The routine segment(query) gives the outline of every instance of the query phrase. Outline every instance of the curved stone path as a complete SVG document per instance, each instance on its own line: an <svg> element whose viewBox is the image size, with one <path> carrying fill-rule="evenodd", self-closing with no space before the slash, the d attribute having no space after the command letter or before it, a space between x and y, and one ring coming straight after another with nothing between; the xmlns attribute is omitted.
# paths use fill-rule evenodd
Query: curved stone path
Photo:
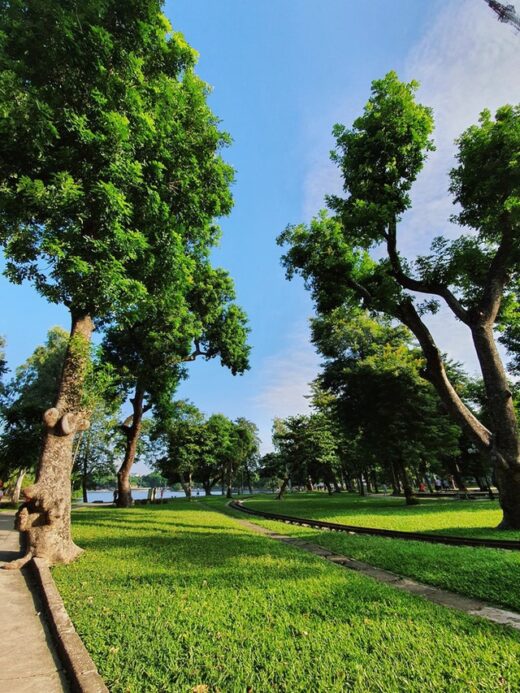
<svg viewBox="0 0 520 693"><path fill-rule="evenodd" d="M56 654L48 629L41 615L42 610L36 593L31 582L31 575L24 569L20 571L0 570L0 652L1 656L0 677L0 691L7 693L62 693L69 690L62 666ZM14 514L0 511L0 566L20 556L20 541L18 531L14 530Z"/></svg>

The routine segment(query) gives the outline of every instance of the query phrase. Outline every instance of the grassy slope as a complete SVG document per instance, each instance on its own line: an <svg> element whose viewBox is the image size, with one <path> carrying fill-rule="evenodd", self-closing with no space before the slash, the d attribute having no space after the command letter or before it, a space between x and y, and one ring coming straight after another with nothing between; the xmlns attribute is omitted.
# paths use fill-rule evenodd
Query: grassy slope
<svg viewBox="0 0 520 693"><path fill-rule="evenodd" d="M358 535L331 533L250 518L253 521L277 531L295 534L330 549L413 578L470 596L487 600L520 611L520 552L444 546ZM430 529L442 533L477 536L519 536L513 532L498 532L488 528L498 522L500 512L493 502L485 501L422 500L420 506L404 507L402 499L382 498L359 498L347 495L329 498L323 494L307 494L288 497L281 503L269 497L259 497L247 502L252 507L292 515L325 519L337 522L412 531Z"/></svg>
<svg viewBox="0 0 520 693"><path fill-rule="evenodd" d="M191 691L197 686L208 686L199 690L230 692L249 691L358 691L514 691L520 689L520 634L428 603L241 528L234 519L212 511L209 505L176 501L170 506L124 510L88 508L74 513L74 537L88 552L74 565L56 568L53 572L72 618L112 692Z"/></svg>
<svg viewBox="0 0 520 693"><path fill-rule="evenodd" d="M373 496L361 497L356 494L345 494L306 493L286 496L282 501L278 501L272 496L255 496L250 505L263 510L360 526L403 531L418 531L430 533L481 538L500 539L520 539L520 531L499 531L495 529L501 519L501 512L497 501L481 500L464 500L425 498L416 506L406 506L403 499L389 496Z"/></svg>

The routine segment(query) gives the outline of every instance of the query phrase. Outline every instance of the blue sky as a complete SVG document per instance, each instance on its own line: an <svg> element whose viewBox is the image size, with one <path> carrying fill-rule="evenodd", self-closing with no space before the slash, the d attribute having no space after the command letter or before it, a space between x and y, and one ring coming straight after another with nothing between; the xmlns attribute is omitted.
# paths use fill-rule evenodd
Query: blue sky
<svg viewBox="0 0 520 693"><path fill-rule="evenodd" d="M324 193L338 190L338 174L327 158L333 143L330 132L334 122L352 123L368 97L371 80L394 68L402 78L416 77L422 82L421 101L434 107L438 121L437 136L438 150L419 181L414 195L418 208L405 218L402 249L411 253L425 250L432 235L449 228L446 221L451 211L446 178L453 152L452 139L476 118L480 109L520 100L520 38L509 27L499 24L483 0L321 0L169 0L164 9L173 24L200 53L198 72L213 88L210 104L234 140L224 157L237 169L234 211L222 222L223 236L220 248L215 253L215 262L229 270L236 283L238 300L250 316L252 353L250 372L235 378L217 363L196 362L190 366L190 378L180 388L178 397L189 398L207 413L219 411L233 418L244 415L257 423L267 450L272 418L306 410L306 385L315 375L319 361L308 343L308 319L313 309L301 281L285 281L275 238L286 224L307 221L322 205ZM6 336L8 361L11 369L23 362L54 324L69 325L65 309L45 303L30 286L12 287L3 277L0 281L3 307L0 317L0 334ZM476 363L459 325L450 323L444 313L431 321L442 347L473 370Z"/></svg>

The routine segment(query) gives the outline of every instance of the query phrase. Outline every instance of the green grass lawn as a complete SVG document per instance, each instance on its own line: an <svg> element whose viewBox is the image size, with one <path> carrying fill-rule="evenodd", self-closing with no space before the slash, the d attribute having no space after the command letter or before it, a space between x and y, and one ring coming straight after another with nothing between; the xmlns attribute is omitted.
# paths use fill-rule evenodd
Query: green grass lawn
<svg viewBox="0 0 520 693"><path fill-rule="evenodd" d="M520 530L504 531L495 529L501 520L501 512L498 501L482 500L457 500L450 498L422 498L416 506L406 506L403 498L397 498L390 496L371 496L361 497L356 494L345 493L331 495L319 492L288 495L281 501L276 500L274 496L254 496L249 505L261 510L346 524L403 531L418 531L430 533L480 538L503 539L520 539Z"/></svg>
<svg viewBox="0 0 520 693"><path fill-rule="evenodd" d="M212 510L223 505L177 501L168 506L140 507L127 510L88 508L74 512L74 536L87 553L75 564L54 568L53 573L72 619L112 692L183 691L256 692L281 691L302 692L379 691L515 691L520 689L520 634L421 600L244 529L234 518Z"/></svg>
<svg viewBox="0 0 520 693"><path fill-rule="evenodd" d="M394 539L314 530L247 516L249 520L278 532L293 534L332 550L415 579L520 611L520 552L478 548L455 547ZM269 497L259 496L247 502L250 507L291 515L323 519L351 524L405 530L426 530L461 535L517 538L519 533L477 529L485 524L496 525L500 515L497 504L490 501L423 500L419 506L405 507L402 499L384 498L360 498L347 494L330 497L320 493L289 496L281 502Z"/></svg>

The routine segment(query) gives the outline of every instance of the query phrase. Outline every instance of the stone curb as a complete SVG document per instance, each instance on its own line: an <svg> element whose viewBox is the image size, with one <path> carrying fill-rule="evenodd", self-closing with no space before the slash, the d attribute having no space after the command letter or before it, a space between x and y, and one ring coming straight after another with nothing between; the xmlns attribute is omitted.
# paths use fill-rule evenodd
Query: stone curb
<svg viewBox="0 0 520 693"><path fill-rule="evenodd" d="M99 674L95 665L74 627L61 598L46 561L40 558L33 558L29 565L35 578L41 594L48 622L56 644L57 650L68 677L71 689L75 693L109 693L107 686Z"/></svg>

